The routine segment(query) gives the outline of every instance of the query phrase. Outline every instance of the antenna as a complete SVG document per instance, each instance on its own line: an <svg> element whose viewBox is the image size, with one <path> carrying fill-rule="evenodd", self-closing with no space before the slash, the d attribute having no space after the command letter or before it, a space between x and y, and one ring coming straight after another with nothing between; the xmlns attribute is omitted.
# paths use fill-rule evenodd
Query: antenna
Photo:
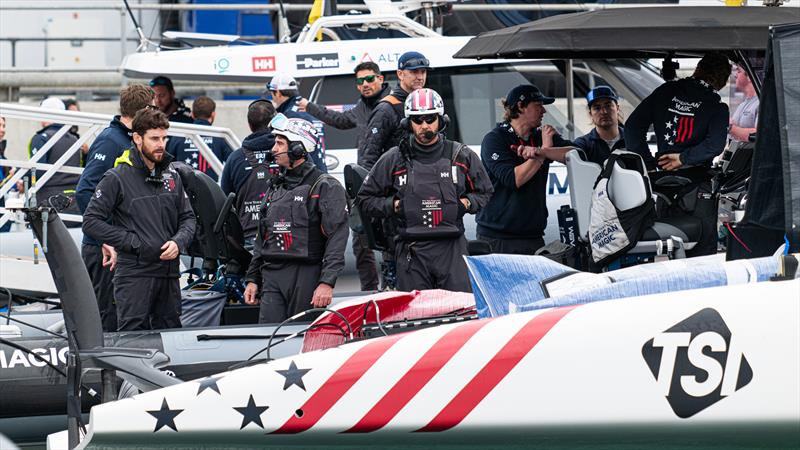
<svg viewBox="0 0 800 450"><path fill-rule="evenodd" d="M139 44L136 51L139 52L147 49L148 45L153 43L150 40L146 38L131 9L129 5L128 0L123 0L128 14L132 21L134 25L136 31L139 38Z"/></svg>

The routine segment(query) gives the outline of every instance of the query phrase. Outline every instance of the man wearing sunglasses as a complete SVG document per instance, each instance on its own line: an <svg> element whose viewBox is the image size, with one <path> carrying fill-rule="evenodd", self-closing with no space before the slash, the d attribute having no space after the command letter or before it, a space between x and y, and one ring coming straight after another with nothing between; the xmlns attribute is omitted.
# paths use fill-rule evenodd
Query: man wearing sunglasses
<svg viewBox="0 0 800 450"><path fill-rule="evenodd" d="M478 156L468 147L460 143L447 140L442 132L448 122L441 97L433 89L423 88L410 93L405 103L405 118L401 124L405 136L398 145L383 155L373 167L358 193L358 204L364 214L393 222L397 231L394 253L396 257L397 288L402 291L421 289L442 289L467 292L471 290L463 257L466 253L463 218L466 213L475 214L489 201L493 188Z"/></svg>
<svg viewBox="0 0 800 450"><path fill-rule="evenodd" d="M598 86L587 93L589 115L595 127L588 133L575 139L574 144L585 152L587 160L602 165L615 149L625 149L624 132L620 124L619 107L618 102L619 98L612 88L608 86Z"/></svg>
<svg viewBox="0 0 800 450"><path fill-rule="evenodd" d="M403 115L404 103L410 92L425 87L427 72L430 68L430 62L425 56L418 52L411 51L403 54L399 58L397 71L398 85L376 105L370 117L366 127L364 139L358 149L358 164L368 169L372 167L383 153L398 145L400 140L406 133L398 128Z"/></svg>
<svg viewBox="0 0 800 450"><path fill-rule="evenodd" d="M170 78L159 75L152 79L149 84L155 93L155 106L165 114L171 122L187 123L191 124L193 121L190 115L190 110L184 103L182 99L176 97L174 86Z"/></svg>
<svg viewBox="0 0 800 450"><path fill-rule="evenodd" d="M281 113L288 118L294 118L301 119L313 124L317 130L318 142L315 150L309 153L309 157L313 162L323 173L327 173L327 167L324 161L324 131L322 122L316 119L307 112L300 110L299 102L302 98L299 94L299 86L296 80L290 75L284 73L280 73L275 75L267 85L267 90L268 98L273 104L277 113Z"/></svg>
<svg viewBox="0 0 800 450"><path fill-rule="evenodd" d="M390 89L380 72L379 66L373 62L369 61L358 64L354 69L355 75L356 87L361 95L354 107L343 112L334 111L304 99L298 103L300 111L306 111L331 126L338 129L348 129L357 128L356 147L359 151L357 160L361 161L364 156L360 153L363 149L364 131L371 113L380 100L390 93ZM356 261L362 291L377 290L379 281L374 253L369 247L365 235L353 232L352 248Z"/></svg>
<svg viewBox="0 0 800 450"><path fill-rule="evenodd" d="M335 178L320 171L306 156L316 149L316 129L311 123L300 119L289 119L280 113L269 123L276 141L269 154L280 169L280 174L270 181L261 206L254 255L246 276L245 302L252 305L260 302L259 323L275 323L313 307L319 308L328 306L332 300L332 290L344 265L344 254L348 237L348 210L345 190Z"/></svg>

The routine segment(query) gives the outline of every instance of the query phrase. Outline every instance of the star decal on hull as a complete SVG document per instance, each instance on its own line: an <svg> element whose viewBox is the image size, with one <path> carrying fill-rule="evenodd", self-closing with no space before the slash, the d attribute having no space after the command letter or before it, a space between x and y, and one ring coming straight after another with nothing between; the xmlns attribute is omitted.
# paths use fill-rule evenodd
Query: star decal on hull
<svg viewBox="0 0 800 450"><path fill-rule="evenodd" d="M252 422L263 429L264 427L260 416L270 407L266 406L257 406L255 402L252 393L249 397L248 404L244 407L233 407L236 411L243 415L242 423L239 429L242 429Z"/></svg>
<svg viewBox="0 0 800 450"><path fill-rule="evenodd" d="M154 433L166 426L177 432L177 430L174 419L185 410L179 409L170 409L166 399L164 397L160 410L148 411L146 412L158 420L157 421L155 426Z"/></svg>
<svg viewBox="0 0 800 450"><path fill-rule="evenodd" d="M294 361L292 361L288 369L284 370L276 370L276 372L285 377L285 381L283 389L284 391L291 387L292 385L296 385L300 388L305 391L306 389L303 382L302 377L308 373L312 369L298 369L298 368Z"/></svg>

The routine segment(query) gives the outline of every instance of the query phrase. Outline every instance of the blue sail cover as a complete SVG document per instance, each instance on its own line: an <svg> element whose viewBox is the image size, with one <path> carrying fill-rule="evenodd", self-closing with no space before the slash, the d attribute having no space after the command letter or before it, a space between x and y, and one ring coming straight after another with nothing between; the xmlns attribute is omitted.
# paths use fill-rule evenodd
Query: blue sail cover
<svg viewBox="0 0 800 450"><path fill-rule="evenodd" d="M748 260L724 261L717 255L644 264L599 274L580 272L541 256L491 254L482 256L466 257L471 282L479 316L485 318L538 309L579 304L605 300L726 285L766 281L779 270L777 258L769 257Z"/></svg>

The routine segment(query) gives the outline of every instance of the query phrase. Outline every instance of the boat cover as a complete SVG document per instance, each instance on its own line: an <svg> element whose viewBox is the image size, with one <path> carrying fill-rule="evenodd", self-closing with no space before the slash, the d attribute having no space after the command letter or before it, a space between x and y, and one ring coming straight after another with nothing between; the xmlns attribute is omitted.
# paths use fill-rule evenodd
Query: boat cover
<svg viewBox="0 0 800 450"><path fill-rule="evenodd" d="M604 300L719 286L766 281L778 271L778 259L773 257L723 262L717 255L644 264L599 274L580 272L541 256L491 254L466 258L479 318L493 317L538 309L587 303Z"/></svg>
<svg viewBox="0 0 800 450"><path fill-rule="evenodd" d="M342 314L347 319L354 335L359 336L364 322L369 324L393 322L405 320L412 321L425 318L474 312L475 302L472 293L454 292L442 290L417 290L409 292L382 292L357 298L332 305L331 308ZM341 329L347 332L347 327L338 315L326 311L312 323L312 329L305 335L302 352L305 352L338 346L345 342ZM328 323L332 326L316 326Z"/></svg>

